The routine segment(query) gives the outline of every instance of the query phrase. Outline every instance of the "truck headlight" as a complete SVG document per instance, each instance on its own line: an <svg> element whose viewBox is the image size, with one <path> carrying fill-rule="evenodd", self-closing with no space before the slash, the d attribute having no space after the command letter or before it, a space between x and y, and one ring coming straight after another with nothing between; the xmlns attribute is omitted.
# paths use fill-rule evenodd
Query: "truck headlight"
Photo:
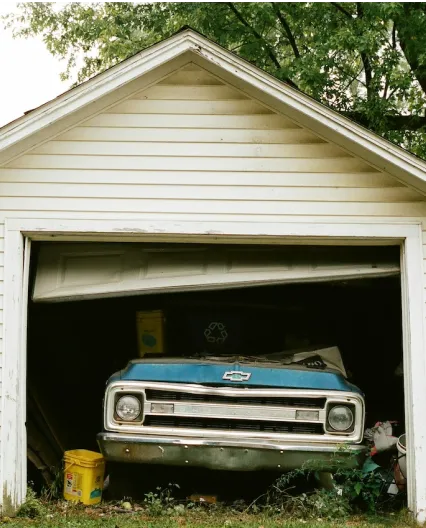
<svg viewBox="0 0 426 528"><path fill-rule="evenodd" d="M343 405L336 405L331 408L328 414L328 422L331 427L336 431L343 432L348 431L352 426L354 422L354 415L353 411L350 407Z"/></svg>
<svg viewBox="0 0 426 528"><path fill-rule="evenodd" d="M135 421L141 414L141 401L136 396L130 395L125 395L118 398L116 402L115 409L116 414L120 420L127 421Z"/></svg>

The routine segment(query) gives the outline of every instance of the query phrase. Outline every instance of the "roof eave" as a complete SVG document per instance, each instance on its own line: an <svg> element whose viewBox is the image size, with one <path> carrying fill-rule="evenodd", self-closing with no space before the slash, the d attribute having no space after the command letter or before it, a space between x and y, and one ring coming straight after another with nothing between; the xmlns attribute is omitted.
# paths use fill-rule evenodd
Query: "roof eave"
<svg viewBox="0 0 426 528"><path fill-rule="evenodd" d="M237 77L248 86L255 89L248 93L255 97L260 98L276 111L281 112L301 125L307 127L327 140L335 143L372 165L379 170L387 172L402 182L426 194L426 162L335 111L316 101L312 98L286 84L242 59L225 50L207 39L203 39L203 46L195 46L193 51L203 59L219 68L223 71L227 71L230 76Z"/></svg>
<svg viewBox="0 0 426 528"><path fill-rule="evenodd" d="M76 87L68 91L49 102L3 127L0 132L0 166L33 146L25 142L30 137L44 130L52 128L65 117L78 111L107 95L122 86L146 74L150 71L176 58L190 50L191 44L185 36L186 31L177 34L137 54ZM21 143L23 148L18 148ZM52 135L57 134L56 130Z"/></svg>

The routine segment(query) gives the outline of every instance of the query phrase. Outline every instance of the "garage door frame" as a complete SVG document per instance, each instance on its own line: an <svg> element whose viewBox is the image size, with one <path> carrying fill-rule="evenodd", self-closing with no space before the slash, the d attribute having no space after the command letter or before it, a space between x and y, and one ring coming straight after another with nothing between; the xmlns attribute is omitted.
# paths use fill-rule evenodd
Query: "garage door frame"
<svg viewBox="0 0 426 528"><path fill-rule="evenodd" d="M4 514L12 513L26 495L26 342L25 333L27 313L26 306L28 294L28 270L26 265L31 240L42 241L150 242L272 244L378 245L392 244L401 246L401 268L405 406L406 412L406 430L408 434L408 469L410 476L408 484L409 507L421 522L426 521L426 475L423 469L426 465L426 422L423 417L426 399L426 368L424 338L424 320L422 232L420 223L264 223L185 222L130 220L74 220L9 218L5 223L4 351L1 360L1 378L2 382L0 446L0 486Z"/></svg>

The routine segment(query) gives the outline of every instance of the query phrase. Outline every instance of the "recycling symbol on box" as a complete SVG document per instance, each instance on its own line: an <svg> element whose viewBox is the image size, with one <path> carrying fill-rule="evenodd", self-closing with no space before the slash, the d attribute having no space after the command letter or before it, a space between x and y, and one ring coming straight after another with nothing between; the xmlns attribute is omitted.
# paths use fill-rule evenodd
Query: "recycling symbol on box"
<svg viewBox="0 0 426 528"><path fill-rule="evenodd" d="M227 338L228 334L226 328L224 324L219 322L211 322L205 330L204 335L206 339L209 343L223 344Z"/></svg>

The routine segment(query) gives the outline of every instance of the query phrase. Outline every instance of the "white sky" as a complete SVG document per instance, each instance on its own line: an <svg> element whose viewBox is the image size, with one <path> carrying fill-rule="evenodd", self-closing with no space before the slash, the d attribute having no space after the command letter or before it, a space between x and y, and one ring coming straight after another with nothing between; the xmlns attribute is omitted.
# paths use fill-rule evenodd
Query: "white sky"
<svg viewBox="0 0 426 528"><path fill-rule="evenodd" d="M41 39L32 38L28 39L13 39L11 30L5 30L0 21L0 64L1 68L0 87L0 127L22 115L25 111L30 110L66 91L71 83L70 81L62 82L59 77L60 73L65 70L65 65L51 55L47 50ZM0 0L0 15L16 10L16 3Z"/></svg>

